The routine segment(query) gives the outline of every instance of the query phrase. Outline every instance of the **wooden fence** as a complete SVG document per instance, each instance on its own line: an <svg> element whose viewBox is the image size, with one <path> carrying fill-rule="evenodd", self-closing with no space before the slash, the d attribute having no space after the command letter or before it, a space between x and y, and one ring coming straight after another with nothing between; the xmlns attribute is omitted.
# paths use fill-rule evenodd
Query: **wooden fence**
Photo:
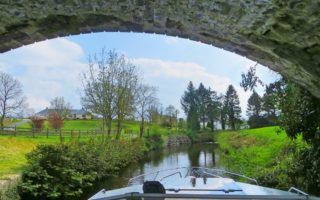
<svg viewBox="0 0 320 200"><path fill-rule="evenodd" d="M30 128L21 128L17 129L16 127L6 127L2 130L0 130L0 135L8 135L17 137L19 136L40 137L44 137L48 138L53 137L59 137L61 141L65 138L75 138L79 139L82 138L103 137L110 137L114 138L115 137L117 132L114 128L109 135L107 130L95 129L81 130L71 129L73 130L62 129L58 130L52 129L48 129L37 130ZM123 137L130 138L134 138L138 137L138 133L135 132L129 129L123 129L121 133L122 138Z"/></svg>

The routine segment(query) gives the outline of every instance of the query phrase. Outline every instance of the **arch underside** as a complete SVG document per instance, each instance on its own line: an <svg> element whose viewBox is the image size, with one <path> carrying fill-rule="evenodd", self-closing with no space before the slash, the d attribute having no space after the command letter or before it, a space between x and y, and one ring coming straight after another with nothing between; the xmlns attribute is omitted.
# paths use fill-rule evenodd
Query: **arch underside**
<svg viewBox="0 0 320 200"><path fill-rule="evenodd" d="M98 0L85 1L77 0L62 1L64 0L48 1L35 0L31 1L25 0L14 2L8 0L7 3L0 3L0 53L42 40L76 34L107 31L156 33L187 38L225 49L261 63L306 88L314 95L320 98L320 2L315 0L293 0L289 1L275 0L257 0L253 1L243 0L234 1L230 0L223 1L219 0L152 0L110 0L106 1Z"/></svg>

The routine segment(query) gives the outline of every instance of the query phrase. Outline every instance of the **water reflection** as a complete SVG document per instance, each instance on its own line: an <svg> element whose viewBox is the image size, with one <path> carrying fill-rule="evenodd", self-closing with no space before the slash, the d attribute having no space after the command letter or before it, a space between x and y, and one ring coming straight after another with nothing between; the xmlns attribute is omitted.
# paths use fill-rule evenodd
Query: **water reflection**
<svg viewBox="0 0 320 200"><path fill-rule="evenodd" d="M165 148L161 150L155 151L150 152L141 162L133 163L119 173L119 176L112 177L107 179L109 180L101 181L94 186L91 191L87 193L86 198L97 192L103 188L108 189L113 189L123 187L127 185L129 179L135 176L142 174L146 174L160 170L175 168L180 167L187 167L198 166L211 168L217 166L222 167L219 164L217 157L218 149L216 145L212 144L194 144L190 145L185 145L177 147L171 148ZM142 176L139 182L143 182L146 177Z"/></svg>

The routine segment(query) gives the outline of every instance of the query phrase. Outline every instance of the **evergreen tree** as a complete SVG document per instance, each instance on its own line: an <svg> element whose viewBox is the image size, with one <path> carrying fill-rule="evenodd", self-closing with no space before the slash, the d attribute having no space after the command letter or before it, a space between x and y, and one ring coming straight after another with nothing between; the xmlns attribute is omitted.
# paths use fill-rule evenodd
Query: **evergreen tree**
<svg viewBox="0 0 320 200"><path fill-rule="evenodd" d="M268 123L265 119L261 114L262 110L262 99L259 95L254 89L253 92L251 96L249 97L247 107L247 114L249 118L248 123L250 127L251 128L262 127L266 125L268 125Z"/></svg>
<svg viewBox="0 0 320 200"><path fill-rule="evenodd" d="M212 133L214 130L214 122L219 119L220 112L219 111L220 104L219 99L216 92L215 91L211 91L210 87L208 90L208 91L210 98L209 97L209 102L206 109L206 113L209 121L209 125L211 129Z"/></svg>
<svg viewBox="0 0 320 200"><path fill-rule="evenodd" d="M235 89L232 85L229 85L229 86L226 93L225 98L224 104L226 108L226 112L228 117L229 122L229 126L230 124L232 130L235 130L236 128L236 123L240 121L240 117L241 111L240 105L239 98Z"/></svg>
<svg viewBox="0 0 320 200"><path fill-rule="evenodd" d="M227 116L227 109L225 103L225 97L222 93L219 97L219 109L220 121L222 130L225 130L226 126Z"/></svg>
<svg viewBox="0 0 320 200"><path fill-rule="evenodd" d="M261 115L262 107L262 100L259 94L254 90L251 96L249 97L248 102L247 110L247 114L249 117L254 116L259 117Z"/></svg>
<svg viewBox="0 0 320 200"><path fill-rule="evenodd" d="M210 93L211 91L205 88L203 84L201 83L200 83L199 87L196 91L197 99L198 114L199 113L200 120L202 123L202 128L205 129L205 124L207 116L207 109L209 104L211 100Z"/></svg>
<svg viewBox="0 0 320 200"><path fill-rule="evenodd" d="M197 99L196 90L191 81L190 81L188 85L187 89L182 97L180 101L184 112L187 116L187 128L191 130L199 130L200 127L199 122L199 118L197 104Z"/></svg>

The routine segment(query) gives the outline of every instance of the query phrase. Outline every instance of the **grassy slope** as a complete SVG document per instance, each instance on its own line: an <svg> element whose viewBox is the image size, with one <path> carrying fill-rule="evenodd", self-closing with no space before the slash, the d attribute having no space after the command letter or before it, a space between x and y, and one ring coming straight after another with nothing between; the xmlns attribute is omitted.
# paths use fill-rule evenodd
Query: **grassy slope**
<svg viewBox="0 0 320 200"><path fill-rule="evenodd" d="M273 171L282 167L285 168L292 158L293 154L289 152L291 147L297 147L305 145L299 137L297 141L293 141L282 131L280 131L279 127L266 127L257 129L243 130L234 132L230 131L221 132L216 135L216 139L220 146L223 153L221 157L222 162L229 170L241 173L256 178L263 176L263 173L270 173Z"/></svg>
<svg viewBox="0 0 320 200"><path fill-rule="evenodd" d="M56 138L50 138L48 139L43 137L39 138L18 137L4 136L0 136L0 178L5 176L6 175L15 174L21 171L23 168L26 162L25 154L31 151L39 144L47 144L54 143L60 141Z"/></svg>

